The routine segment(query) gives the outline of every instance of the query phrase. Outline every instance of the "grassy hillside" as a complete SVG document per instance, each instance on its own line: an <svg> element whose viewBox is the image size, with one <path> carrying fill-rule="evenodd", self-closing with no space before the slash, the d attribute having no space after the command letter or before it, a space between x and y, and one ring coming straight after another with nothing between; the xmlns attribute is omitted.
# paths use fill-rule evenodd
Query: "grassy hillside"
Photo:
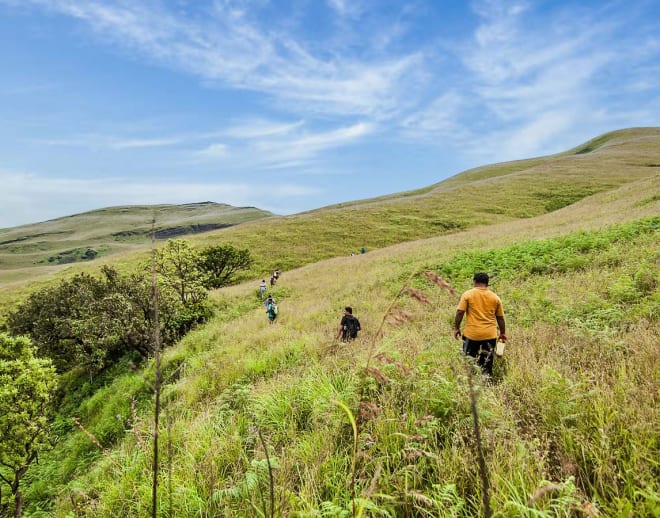
<svg viewBox="0 0 660 518"><path fill-rule="evenodd" d="M149 246L152 218L156 218L156 239L185 236L220 228L225 228L241 223L265 217L272 214L252 207L235 207L224 204L206 202L180 205L128 206L106 208L43 222L6 229L0 229L0 270L14 270L22 268L53 266L91 260L128 250L143 249Z"/></svg>
<svg viewBox="0 0 660 518"><path fill-rule="evenodd" d="M497 362L494 384L488 386L478 373L473 373L489 478L491 507L500 516L657 516L659 498L656 388L658 381L658 272L660 223L657 199L648 194L655 183L645 178L551 214L391 247L360 256L336 258L287 272L275 292L282 312L276 325L269 325L251 283L215 292L216 317L166 353L166 416L161 430L163 451L161 514L179 516L269 516L271 494L266 451L272 468L276 516L351 516L354 497L360 516L479 516L482 500L472 427L467 366L450 334L456 298L415 272L437 271L461 290L468 287L472 271L484 268L494 275L493 289L503 298L511 340L504 360ZM59 425L69 434L31 473L30 501L56 499L53 516L146 516L150 510L150 381L153 371L126 371L72 410L106 450L102 451L68 421ZM332 337L344 304L353 304L365 330L357 342L348 346L333 344ZM405 285L422 291L429 303L399 292Z"/></svg>
<svg viewBox="0 0 660 518"><path fill-rule="evenodd" d="M658 383L660 225L659 130L635 130L609 135L564 155L476 169L420 192L322 209L311 213L247 224L194 238L199 242L231 242L259 250L263 266L307 264L287 271L274 292L281 310L276 325L269 325L255 291L257 279L213 293L216 316L165 353L166 381L161 436L160 516L480 516L482 495L472 424L469 382L476 386L482 438L488 472L490 504L497 516L657 516L660 508L657 387ZM152 366L142 370L126 363L87 387L64 386L68 414L79 417L87 432L79 431L65 415L57 424L61 442L30 471L26 499L35 516L144 516L150 513ZM510 340L505 357L496 364L493 385L472 371L450 333L457 298L419 274L427 270L441 275L461 291L469 286L472 273L483 268L493 275L493 289L503 298ZM360 338L348 347L331 340L345 304L353 305L364 329ZM448 230L427 223L448 214L457 227ZM497 212L486 212L473 202L479 199L497 200ZM347 252L365 243L368 253L350 257Z"/></svg>
<svg viewBox="0 0 660 518"><path fill-rule="evenodd" d="M472 425L469 380L476 386L491 505L497 516L657 516L660 508L657 388L658 383L660 224L660 129L611 133L562 155L474 169L421 191L325 208L295 216L258 221L190 238L199 244L228 242L252 249L259 263L245 283L213 292L214 318L166 352L159 505L160 516L476 516L482 513L482 494ZM127 361L92 382L63 378L64 411L57 423L59 443L28 472L25 500L32 516L146 516L150 508L151 423L153 367L139 368ZM493 289L503 298L510 340L504 360L497 362L493 385L469 369L450 333L457 298L420 273L432 270L462 290L469 286L472 272L483 269L493 274ZM274 293L281 308L277 323L270 326L255 291L261 273L277 266L286 270ZM364 329L359 339L348 347L334 343L332 338L344 305L353 305ZM115 255L114 263L129 269L135 253ZM89 263L69 267L64 273L93 268ZM367 255L347 256L360 246L368 246ZM80 417L84 433L69 418ZM477 200L498 201L483 208ZM455 226L432 224L441 219Z"/></svg>
<svg viewBox="0 0 660 518"><path fill-rule="evenodd" d="M28 292L44 286L56 279L82 271L97 271L101 264L125 264L127 269L133 269L137 259L147 255L144 251L150 248L151 220L156 217L156 229L158 240L163 241L169 237L186 237L215 228L225 228L272 216L271 213L252 207L235 207L224 204L207 202L179 205L161 205L112 207L29 225L0 230L0 325L3 320L3 314L26 296Z"/></svg>

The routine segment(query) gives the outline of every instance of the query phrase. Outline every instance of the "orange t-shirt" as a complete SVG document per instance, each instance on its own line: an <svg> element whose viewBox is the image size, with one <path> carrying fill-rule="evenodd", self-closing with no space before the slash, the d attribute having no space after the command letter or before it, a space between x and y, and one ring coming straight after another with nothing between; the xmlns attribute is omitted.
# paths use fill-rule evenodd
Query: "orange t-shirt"
<svg viewBox="0 0 660 518"><path fill-rule="evenodd" d="M494 293L487 288L480 287L476 287L467 291L462 295L457 308L459 310L465 311L466 324L462 334L470 339L476 341L493 339L498 337L496 316L504 317L504 313L500 298Z"/></svg>

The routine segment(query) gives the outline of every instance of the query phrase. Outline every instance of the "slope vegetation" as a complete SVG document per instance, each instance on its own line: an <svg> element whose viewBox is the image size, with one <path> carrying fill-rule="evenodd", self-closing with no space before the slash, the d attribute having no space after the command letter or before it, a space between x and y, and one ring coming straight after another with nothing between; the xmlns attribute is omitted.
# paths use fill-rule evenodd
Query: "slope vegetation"
<svg viewBox="0 0 660 518"><path fill-rule="evenodd" d="M272 494L276 516L352 516L354 504L363 516L475 516L482 513L482 492L471 417L469 378L476 387L482 438L488 470L490 506L502 516L655 516L658 500L656 406L658 322L658 201L648 201L649 180L641 180L551 215L416 242L416 247L400 245L356 257L341 257L287 272L275 292L281 309L276 325L269 325L251 284L238 286L214 294L218 312L213 321L189 335L165 355L167 421L160 433L169 443L161 472L161 514L179 516L269 516ZM149 509L150 426L147 415L131 408L147 409L153 370L124 373L74 411L108 451L102 453L84 433L73 434L41 465L48 475L35 471L34 499L46 498L50 487L60 487L55 516L148 515ZM488 269L494 276L494 288L504 299L511 339L505 358L496 364L495 383L490 385L466 364L450 334L456 298L415 272L434 271L463 290L475 269ZM332 341L341 307L352 303L365 331L356 342L346 346ZM67 486L48 485L56 473ZM589 214L588 231L575 223Z"/></svg>
<svg viewBox="0 0 660 518"><path fill-rule="evenodd" d="M614 135L591 150L471 171L420 192L334 207L286 218L274 218L196 237L201 242L232 242L260 250L263 266L288 260L299 269L287 269L274 292L281 314L271 326L255 293L256 280L214 292L215 317L166 352L159 509L161 516L473 516L484 514L484 493L473 430L470 385L475 386L488 483L488 506L500 516L656 516L659 504L657 423L660 417L656 399L658 380L660 212L659 197L660 130L638 130ZM142 516L150 514L151 423L153 365L141 370L127 364L90 387L67 390L68 412L58 423L61 441L31 472L26 501L54 516ZM484 269L493 275L493 289L503 298L511 340L504 358L496 364L494 383L489 383L465 361L450 334L456 296L423 275L430 270L461 290L469 286L472 272ZM332 341L343 305L352 304L364 330L357 341L347 346ZM453 229L426 226L428 211L458 224ZM498 212L488 212L475 203L483 198L498 200ZM370 246L367 255L347 256L358 245ZM474 200L473 213L451 199ZM86 433L72 425L70 416L79 417ZM542 205L553 200L563 208ZM455 212L441 212L443 203Z"/></svg>
<svg viewBox="0 0 660 518"><path fill-rule="evenodd" d="M371 250L409 241L460 232L474 227L527 219L555 211L594 194L607 191L644 178L658 178L660 159L660 128L636 128L609 133L565 153L539 158L486 166L470 170L423 189L371 199L349 202L291 216L261 218L265 213L252 209L245 209L248 215L235 220L219 220L228 223L244 222L236 226L189 236L194 244L231 244L240 248L249 248L255 259L254 268L243 275L244 280L263 276L277 268L287 270L324 259L349 254L364 248ZM144 241L137 247L132 236L108 239L111 234L122 232L122 216L106 217L100 210L95 220L78 226L78 239L65 245L48 244L41 254L23 247L29 243L13 242L6 251L0 245L0 301L16 299L9 292L19 293L24 284L58 275L73 273L90 267L83 265L51 266L47 258L73 251L82 256L98 241L89 238L91 229L111 224L99 246L101 254L125 250L111 259L112 263L130 268L139 257L144 257ZM156 216L158 228L186 226L184 213L192 206L183 206L174 216L174 224L165 210ZM131 224L145 234L154 215L152 207L131 215ZM0 234L1 242L26 236L28 228L20 227ZM58 227L69 218L53 221L54 227L39 227L39 232L71 232L70 227ZM47 265L38 269L18 267L40 262ZM39 237L28 246L39 248ZM201 218L197 224L209 221Z"/></svg>

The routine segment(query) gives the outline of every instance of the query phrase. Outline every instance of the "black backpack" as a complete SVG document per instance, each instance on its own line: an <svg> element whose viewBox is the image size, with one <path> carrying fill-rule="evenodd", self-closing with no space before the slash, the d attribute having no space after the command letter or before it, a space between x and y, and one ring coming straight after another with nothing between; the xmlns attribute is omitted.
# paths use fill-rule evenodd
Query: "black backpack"
<svg viewBox="0 0 660 518"><path fill-rule="evenodd" d="M359 321L356 317L350 316L347 317L344 332L345 338L354 339L356 338L360 329L361 329Z"/></svg>

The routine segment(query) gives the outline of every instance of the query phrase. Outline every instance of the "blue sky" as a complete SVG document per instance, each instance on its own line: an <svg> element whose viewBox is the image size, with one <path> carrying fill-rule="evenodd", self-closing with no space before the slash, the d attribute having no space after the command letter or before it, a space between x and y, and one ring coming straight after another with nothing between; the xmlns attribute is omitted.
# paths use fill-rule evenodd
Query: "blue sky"
<svg viewBox="0 0 660 518"><path fill-rule="evenodd" d="M9 227L113 205L210 201L256 206L284 215L336 203L424 187L474 166L562 151L605 132L630 126L660 126L660 3L656 0L619 1L461 0L166 0L0 0L0 227Z"/></svg>

